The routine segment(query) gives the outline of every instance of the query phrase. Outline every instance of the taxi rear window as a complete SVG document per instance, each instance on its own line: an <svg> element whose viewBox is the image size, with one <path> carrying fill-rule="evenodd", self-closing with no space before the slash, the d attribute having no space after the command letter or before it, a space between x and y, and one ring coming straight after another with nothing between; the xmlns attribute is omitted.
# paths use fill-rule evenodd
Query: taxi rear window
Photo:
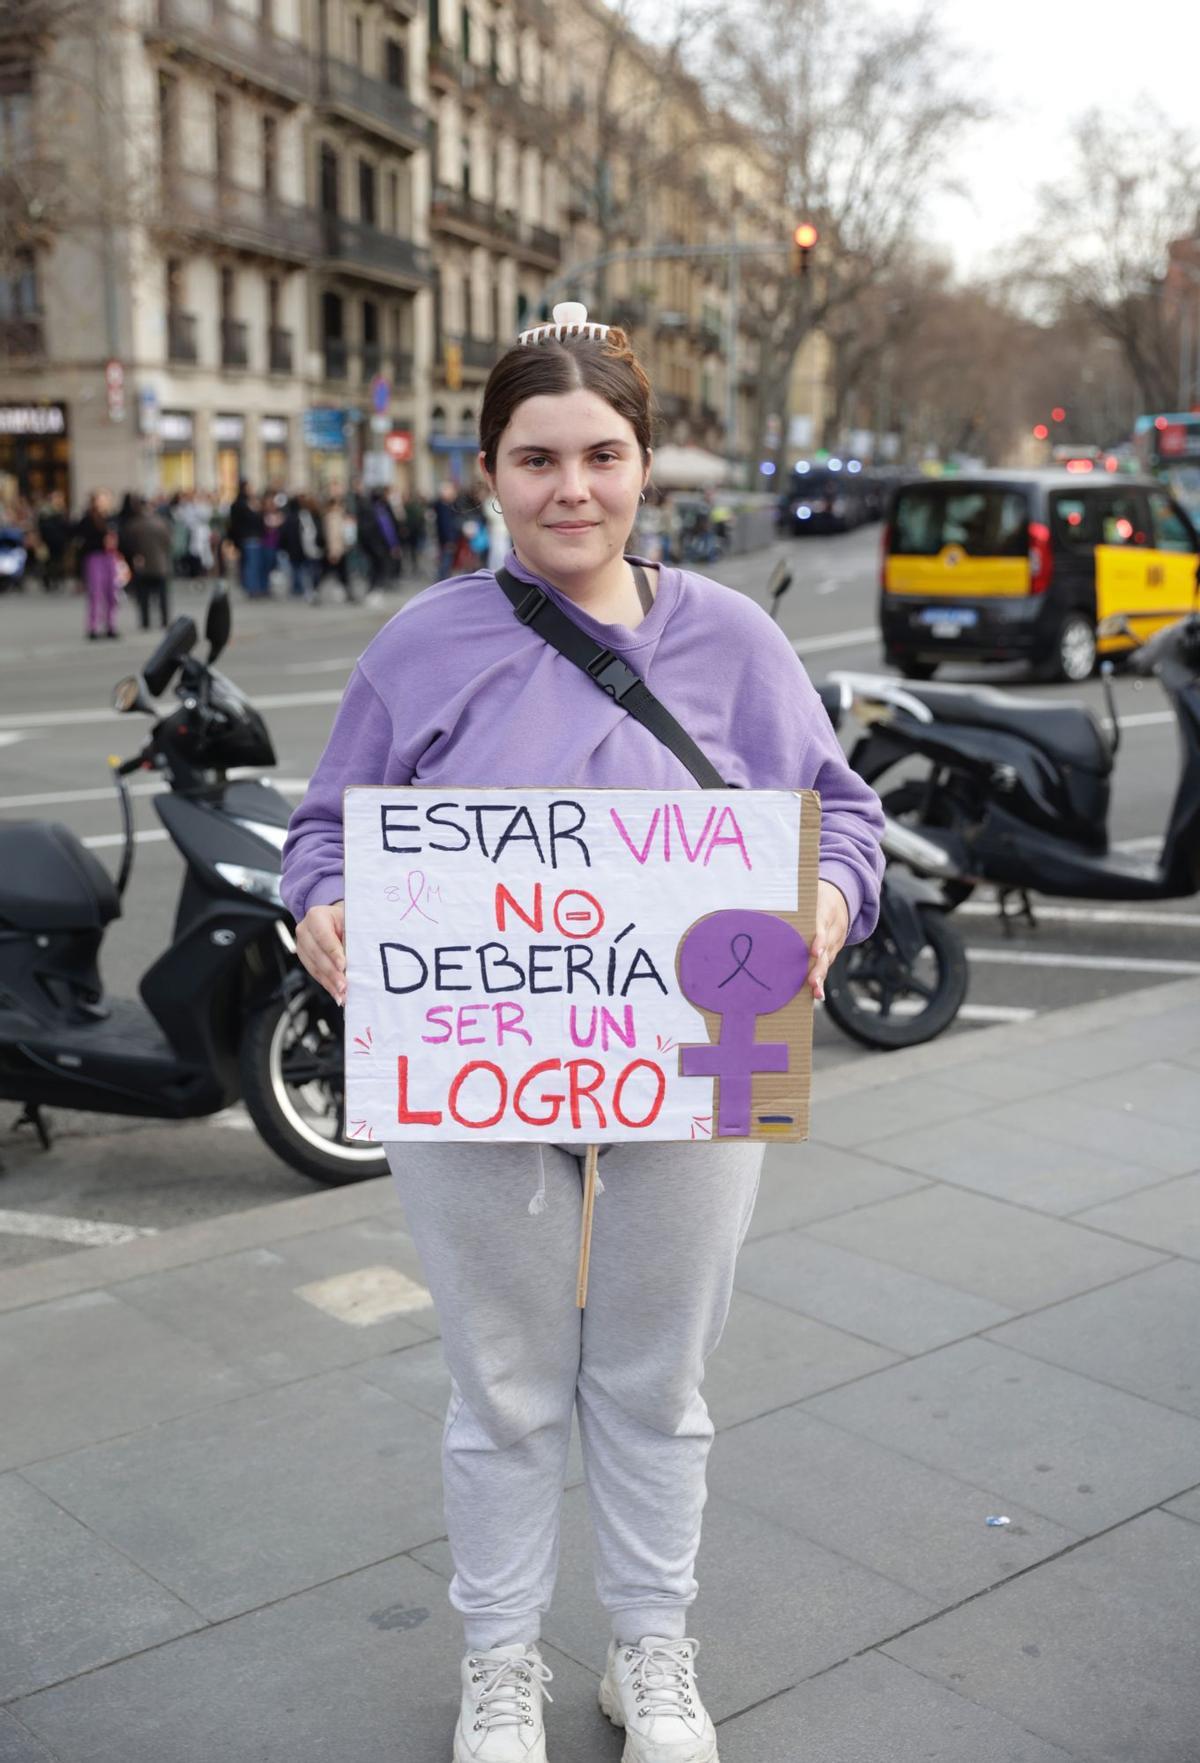
<svg viewBox="0 0 1200 1763"><path fill-rule="evenodd" d="M1050 509L1051 529L1056 547L1074 551L1089 551L1098 545L1121 545L1144 546L1148 544L1144 508L1140 493L1113 486L1100 489L1060 493L1052 496Z"/></svg>
<svg viewBox="0 0 1200 1763"><path fill-rule="evenodd" d="M900 491L893 508L889 550L895 555L936 556L947 546L957 547L967 555L985 557L1027 555L1029 503L1023 490L1003 487L932 484L915 486Z"/></svg>

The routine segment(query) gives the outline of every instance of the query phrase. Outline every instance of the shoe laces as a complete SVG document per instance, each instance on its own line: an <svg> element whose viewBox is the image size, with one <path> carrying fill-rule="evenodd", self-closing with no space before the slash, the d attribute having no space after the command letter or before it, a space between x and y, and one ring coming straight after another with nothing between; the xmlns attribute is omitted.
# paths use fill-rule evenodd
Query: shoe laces
<svg viewBox="0 0 1200 1763"><path fill-rule="evenodd" d="M554 1701L544 1687L554 1676L537 1652L527 1651L524 1656L501 1656L484 1653L468 1657L468 1665L472 1670L471 1682L483 1684L476 1697L476 1730L487 1731L503 1726L521 1725L527 1718L532 1725L532 1679L537 1678L547 1701Z"/></svg>
<svg viewBox="0 0 1200 1763"><path fill-rule="evenodd" d="M620 1649L625 1659L632 1661L620 1677L622 1684L632 1677L643 1712L647 1715L664 1714L687 1720L694 1712L691 1689L698 1674L694 1671L694 1661L699 1642L692 1637L670 1642L656 1641L647 1647L628 1645Z"/></svg>

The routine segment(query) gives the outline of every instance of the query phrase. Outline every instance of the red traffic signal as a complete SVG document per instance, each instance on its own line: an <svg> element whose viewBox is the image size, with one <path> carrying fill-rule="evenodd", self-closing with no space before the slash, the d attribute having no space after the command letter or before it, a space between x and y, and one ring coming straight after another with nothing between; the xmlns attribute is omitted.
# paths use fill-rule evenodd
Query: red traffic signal
<svg viewBox="0 0 1200 1763"><path fill-rule="evenodd" d="M1054 422L1059 423L1065 420L1066 412L1064 408L1060 406L1056 406L1051 410L1051 415Z"/></svg>
<svg viewBox="0 0 1200 1763"><path fill-rule="evenodd" d="M807 274L810 254L819 237L817 228L810 222L802 222L795 227L793 235L792 267L794 272L803 276Z"/></svg>
<svg viewBox="0 0 1200 1763"><path fill-rule="evenodd" d="M1039 440L1044 440L1048 438L1049 431L1047 425L1040 423L1033 428L1033 437Z"/></svg>

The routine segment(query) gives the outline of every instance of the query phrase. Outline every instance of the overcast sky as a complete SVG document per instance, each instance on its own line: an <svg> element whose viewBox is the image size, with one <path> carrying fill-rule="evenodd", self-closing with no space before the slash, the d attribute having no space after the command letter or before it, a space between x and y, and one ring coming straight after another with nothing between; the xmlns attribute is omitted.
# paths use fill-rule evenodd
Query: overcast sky
<svg viewBox="0 0 1200 1763"><path fill-rule="evenodd" d="M970 191L966 199L938 198L931 215L933 235L951 249L960 274L986 273L990 254L1027 228L1034 211L1035 188L1068 162L1066 131L1070 117L1092 104L1118 111L1143 98L1175 123L1188 124L1198 116L1197 84L1200 79L1200 22L1194 0L1138 5L1124 0L943 0L941 12L946 28L977 60L979 90L1006 113L999 121L976 131L953 169ZM918 0L881 0L882 8L915 12Z"/></svg>

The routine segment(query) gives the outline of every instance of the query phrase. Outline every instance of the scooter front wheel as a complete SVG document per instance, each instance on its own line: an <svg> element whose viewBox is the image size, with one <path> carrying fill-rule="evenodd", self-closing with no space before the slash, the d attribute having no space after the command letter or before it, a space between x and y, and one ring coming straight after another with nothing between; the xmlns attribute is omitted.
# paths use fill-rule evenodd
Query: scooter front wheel
<svg viewBox="0 0 1200 1763"><path fill-rule="evenodd" d="M324 1185L343 1185L386 1174L386 1158L378 1144L363 1144L347 1137L344 1102L342 1013L314 982L284 997L276 998L246 1019L239 1055L243 1100L257 1130L272 1150L297 1171Z"/></svg>
<svg viewBox="0 0 1200 1763"><path fill-rule="evenodd" d="M859 1043L885 1051L916 1045L938 1036L954 1019L967 995L968 960L960 936L938 907L919 907L918 912L925 943L914 961L909 960L882 926L865 942L842 950L825 980L825 1010L840 1029Z"/></svg>

